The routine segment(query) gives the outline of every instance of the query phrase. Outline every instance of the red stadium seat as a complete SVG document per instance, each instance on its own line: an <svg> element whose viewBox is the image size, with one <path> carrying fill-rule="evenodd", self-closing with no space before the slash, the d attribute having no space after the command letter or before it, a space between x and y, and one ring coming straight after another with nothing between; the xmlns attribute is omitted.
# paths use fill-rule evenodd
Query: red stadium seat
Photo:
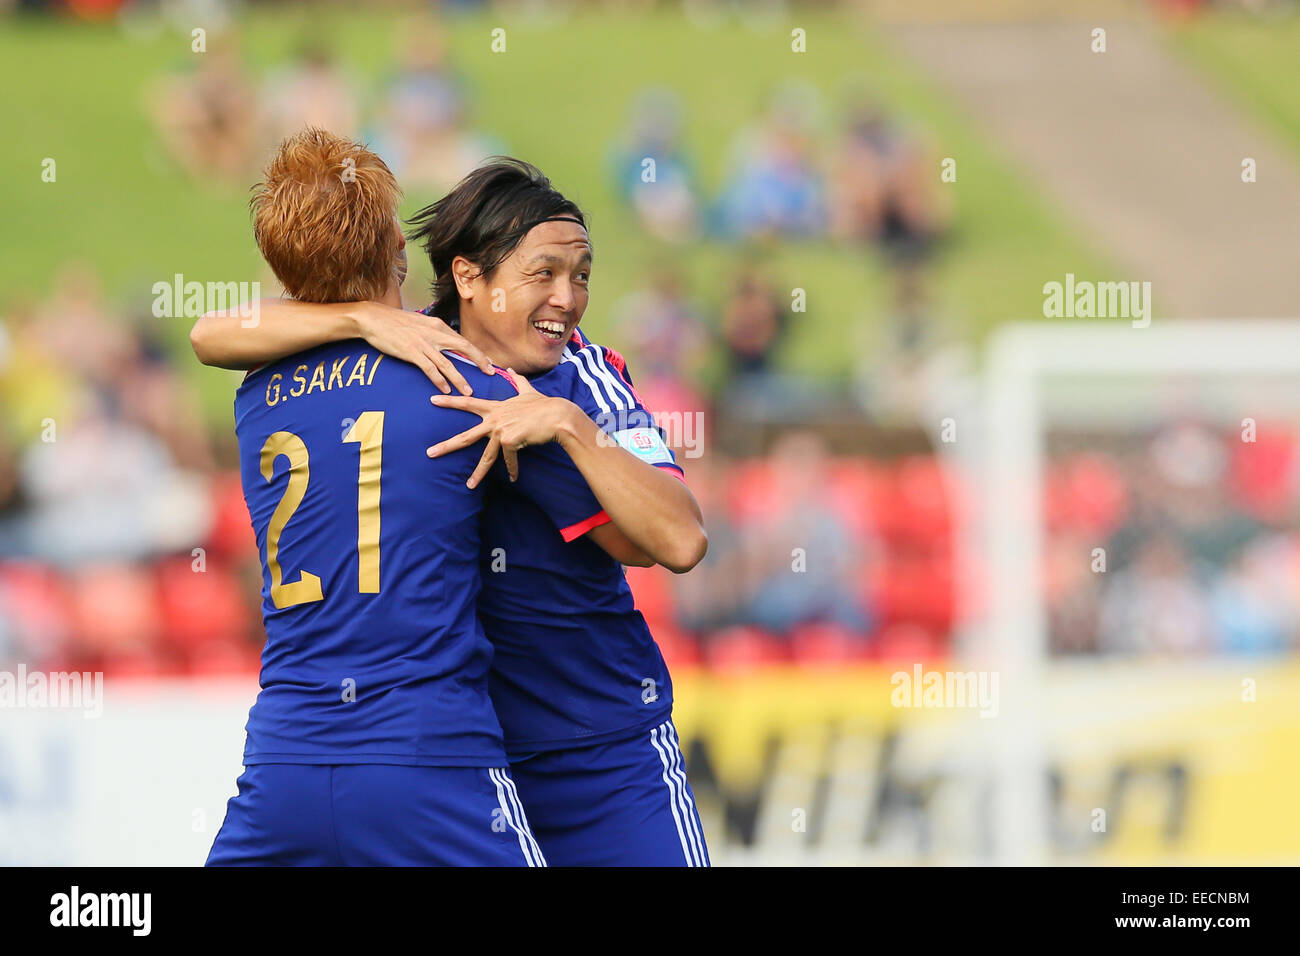
<svg viewBox="0 0 1300 956"><path fill-rule="evenodd" d="M798 626L790 635L791 649L795 662L808 667L825 667L866 660L869 656L870 646L869 637L833 623L816 623Z"/></svg>
<svg viewBox="0 0 1300 956"><path fill-rule="evenodd" d="M642 568L638 567L629 567L626 571L626 577L633 594L636 608L643 614L653 633L658 634L660 627L671 626L674 620L674 605L671 584L671 572L661 567Z"/></svg>
<svg viewBox="0 0 1300 956"><path fill-rule="evenodd" d="M227 560L256 560L258 556L256 541L251 525L250 517L243 495L238 472L230 472L215 476L211 482L212 526L206 544L209 551L208 558Z"/></svg>
<svg viewBox="0 0 1300 956"><path fill-rule="evenodd" d="M923 663L947 656L947 650L931 631L919 625L908 623L899 623L887 627L880 632L873 646L873 656L883 663Z"/></svg>
<svg viewBox="0 0 1300 956"><path fill-rule="evenodd" d="M1231 485L1234 498L1251 514L1264 521L1272 521L1285 516L1294 496L1294 477L1296 464L1295 441L1290 431L1283 427L1257 425L1254 442L1232 441Z"/></svg>
<svg viewBox="0 0 1300 956"><path fill-rule="evenodd" d="M881 620L887 623L911 621L939 627L946 626L953 616L954 586L950 562L944 559L932 559L913 556L897 556L885 563L883 577L874 593L875 607Z"/></svg>
<svg viewBox="0 0 1300 956"><path fill-rule="evenodd" d="M209 560L203 571L195 571L191 558L181 557L163 560L154 568L157 584L157 608L164 641L188 657L197 648L210 643L233 640L244 642L252 626L251 612L238 580L224 564Z"/></svg>
<svg viewBox="0 0 1300 956"><path fill-rule="evenodd" d="M147 570L134 565L124 563L97 565L77 572L70 579L74 625L77 633L90 651L106 661L132 659L155 653L159 627L155 604L153 583Z"/></svg>
<svg viewBox="0 0 1300 956"><path fill-rule="evenodd" d="M951 532L954 490L950 485L944 466L933 456L911 456L902 460L897 466L894 477L896 492L895 504L904 518L900 536L915 540L930 541L940 537L948 537Z"/></svg>
<svg viewBox="0 0 1300 956"><path fill-rule="evenodd" d="M106 677L114 679L150 679L177 675L179 671L161 656L153 653L128 653L119 655L110 655L101 659L97 666L104 671Z"/></svg>
<svg viewBox="0 0 1300 956"><path fill-rule="evenodd" d="M1088 453L1073 456L1051 472L1047 482L1048 504L1047 520L1050 529L1068 528L1094 535L1106 535L1121 523L1128 509L1128 490L1122 470L1114 461L1104 455Z"/></svg>
<svg viewBox="0 0 1300 956"><path fill-rule="evenodd" d="M246 642L237 638L210 641L194 648L189 656L187 671L191 676L204 677L241 676L259 673L260 667L260 653Z"/></svg>
<svg viewBox="0 0 1300 956"><path fill-rule="evenodd" d="M727 488L732 521L742 525L784 512L787 504L779 495L774 464L762 458L732 464L728 477Z"/></svg>
<svg viewBox="0 0 1300 956"><path fill-rule="evenodd" d="M698 666L702 660L699 645L694 637L668 624L652 627L654 638L671 673L675 673L680 669L686 669Z"/></svg>
<svg viewBox="0 0 1300 956"><path fill-rule="evenodd" d="M837 511L843 518L846 525L859 538L866 539L878 533L877 523L886 489L887 481L886 473L867 459L841 459L830 465L830 493Z"/></svg>
<svg viewBox="0 0 1300 956"><path fill-rule="evenodd" d="M787 655L783 646L774 636L757 628L738 626L718 632L711 636L705 644L705 662L711 670L726 673L743 672L786 660Z"/></svg>
<svg viewBox="0 0 1300 956"><path fill-rule="evenodd" d="M36 655L41 660L61 660L71 649L74 626L71 611L71 598L64 581L51 567L29 564L0 564L0 604L23 650Z"/></svg>

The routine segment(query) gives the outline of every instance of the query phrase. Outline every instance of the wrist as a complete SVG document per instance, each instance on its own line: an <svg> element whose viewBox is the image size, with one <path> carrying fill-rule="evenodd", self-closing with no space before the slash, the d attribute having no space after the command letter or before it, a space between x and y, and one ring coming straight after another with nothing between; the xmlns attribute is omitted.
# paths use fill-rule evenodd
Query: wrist
<svg viewBox="0 0 1300 956"><path fill-rule="evenodd" d="M368 301L360 301L348 304L341 317L340 331L346 338L362 338L369 342L371 330L371 315Z"/></svg>
<svg viewBox="0 0 1300 956"><path fill-rule="evenodd" d="M553 399L556 403L559 417L555 432L555 440L567 451L585 443L595 425L579 407L569 400L557 397Z"/></svg>

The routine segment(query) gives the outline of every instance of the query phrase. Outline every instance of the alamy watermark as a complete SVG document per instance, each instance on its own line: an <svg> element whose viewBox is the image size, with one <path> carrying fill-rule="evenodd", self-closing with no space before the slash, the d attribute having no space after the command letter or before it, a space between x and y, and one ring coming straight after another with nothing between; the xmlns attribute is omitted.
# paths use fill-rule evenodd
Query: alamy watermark
<svg viewBox="0 0 1300 956"><path fill-rule="evenodd" d="M241 318L241 326L247 328L257 327L260 320L261 285L259 281L201 282L184 279L183 274L177 273L170 282L163 280L154 283L151 290L153 294L152 313L156 318L197 318L209 312L236 312Z"/></svg>
<svg viewBox="0 0 1300 956"><path fill-rule="evenodd" d="M915 663L912 672L898 671L891 676L890 683L895 686L890 696L892 705L899 708L979 708L981 718L995 717L999 709L998 701L999 671L925 671L920 663Z"/></svg>
<svg viewBox="0 0 1300 956"><path fill-rule="evenodd" d="M645 410L620 410L601 413L594 420L601 430L598 440L604 446L619 445L643 460L653 464L673 462L669 449L679 450L684 458L698 458L703 455L704 425L704 414L700 412L675 411L650 413Z"/></svg>
<svg viewBox="0 0 1300 956"><path fill-rule="evenodd" d="M56 672L28 671L25 664L19 664L16 672L0 671L0 709L80 709L84 718L100 718L103 712L103 672Z"/></svg>
<svg viewBox="0 0 1300 956"><path fill-rule="evenodd" d="M1045 283L1042 290L1044 295L1043 316L1049 318L1131 318L1133 328L1146 328L1151 322L1151 282L1094 282L1086 280L1076 280L1073 273L1067 273L1064 282L1052 281Z"/></svg>
<svg viewBox="0 0 1300 956"><path fill-rule="evenodd" d="M83 892L78 885L72 885L68 893L56 893L50 897L51 910L49 920L51 926L62 928L91 927L114 927L131 929L134 936L150 936L152 894L148 892L97 893Z"/></svg>

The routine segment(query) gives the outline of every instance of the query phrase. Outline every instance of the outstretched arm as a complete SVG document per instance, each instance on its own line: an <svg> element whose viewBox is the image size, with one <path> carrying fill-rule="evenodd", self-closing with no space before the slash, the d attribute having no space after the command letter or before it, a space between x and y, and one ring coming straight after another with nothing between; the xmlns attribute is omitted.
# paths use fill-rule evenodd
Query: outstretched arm
<svg viewBox="0 0 1300 956"><path fill-rule="evenodd" d="M246 369L331 342L359 337L386 354L418 366L444 394L453 386L467 396L473 391L443 349L459 352L489 374L494 372L488 356L437 318L371 301L343 303L303 303L288 299L261 299L257 304L256 320L251 319L248 308L208 312L197 320L189 336L196 356L205 365L234 369Z"/></svg>

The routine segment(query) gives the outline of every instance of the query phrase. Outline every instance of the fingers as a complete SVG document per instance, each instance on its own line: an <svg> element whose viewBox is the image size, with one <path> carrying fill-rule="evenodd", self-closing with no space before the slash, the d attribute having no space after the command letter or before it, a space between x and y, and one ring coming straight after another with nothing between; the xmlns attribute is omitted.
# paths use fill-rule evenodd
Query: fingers
<svg viewBox="0 0 1300 956"><path fill-rule="evenodd" d="M492 426L486 423L480 424L449 439L431 446L427 450L428 457L433 458L467 447L477 442L492 431Z"/></svg>
<svg viewBox="0 0 1300 956"><path fill-rule="evenodd" d="M433 362L451 384L464 395L469 396L473 394L473 390L462 374L456 367L455 361L441 352L437 352L431 358ZM443 388L445 394L449 389Z"/></svg>
<svg viewBox="0 0 1300 956"><path fill-rule="evenodd" d="M422 361L418 362L418 366L436 387L445 394L450 393L451 390L446 380L439 370L430 358L426 354Z"/></svg>
<svg viewBox="0 0 1300 956"><path fill-rule="evenodd" d="M520 394L532 393L536 394L536 389L534 389L526 378L509 367L507 371L514 380L517 385Z"/></svg>
<svg viewBox="0 0 1300 956"><path fill-rule="evenodd" d="M505 461L510 481L513 482L517 480L518 474L518 470L517 449L512 447L504 447L502 450L502 455Z"/></svg>
<svg viewBox="0 0 1300 956"><path fill-rule="evenodd" d="M416 312L410 320L421 329L421 333L436 350L446 349L460 353L473 362L487 375L495 374L494 365L486 354L436 316L430 316ZM464 394L471 394L462 388Z"/></svg>
<svg viewBox="0 0 1300 956"><path fill-rule="evenodd" d="M467 487L474 489L488 473L498 454L501 447L500 439L494 434L490 439L484 452L478 464L467 482Z"/></svg>
<svg viewBox="0 0 1300 956"><path fill-rule="evenodd" d="M472 412L485 418L500 402L478 398L467 397L456 395L433 395L431 399L431 403L440 407L457 409Z"/></svg>
<svg viewBox="0 0 1300 956"><path fill-rule="evenodd" d="M476 364L480 370L489 375L495 374L495 366L486 354L468 341L462 338L463 344L455 349Z"/></svg>

